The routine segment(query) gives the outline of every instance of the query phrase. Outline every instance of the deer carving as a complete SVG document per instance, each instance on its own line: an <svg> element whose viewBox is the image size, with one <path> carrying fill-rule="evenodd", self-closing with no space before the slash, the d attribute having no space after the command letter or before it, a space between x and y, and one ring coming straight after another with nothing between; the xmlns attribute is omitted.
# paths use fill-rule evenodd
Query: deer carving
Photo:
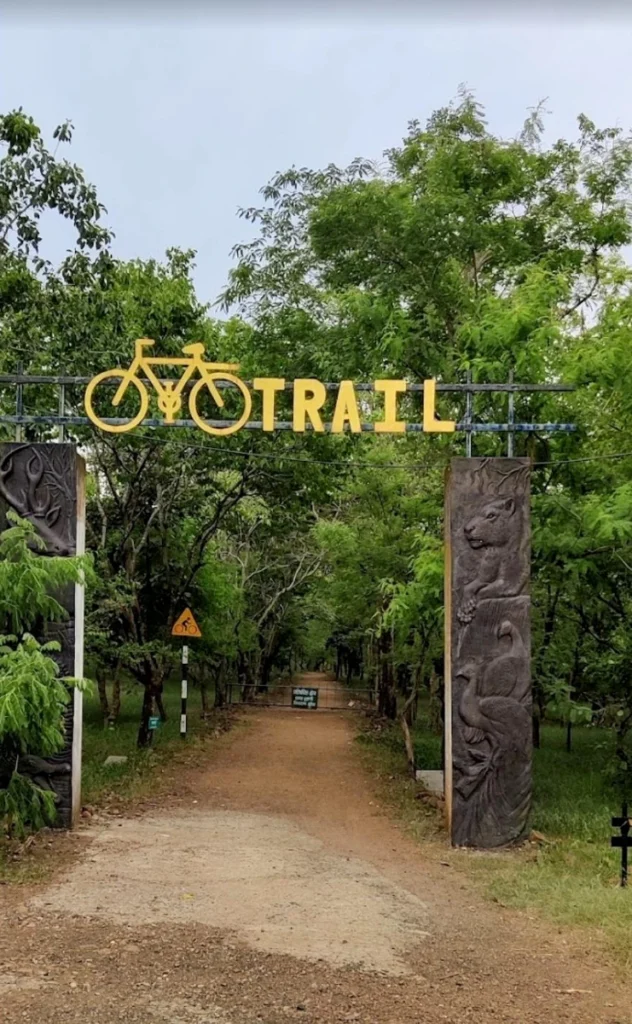
<svg viewBox="0 0 632 1024"><path fill-rule="evenodd" d="M33 523L45 544L45 554L61 556L74 554L74 546L70 540L55 529L62 512L62 502L55 499L55 491L61 491L62 495L68 491L68 483L60 472L52 465L46 467L43 458L37 450L29 445L9 450L0 461L0 496L19 515ZM17 470L15 457L21 452L27 453L23 470ZM45 469L53 475L55 486L51 487L43 480ZM9 483L12 477L19 489L14 490ZM20 478L25 475L25 485L20 487Z"/></svg>

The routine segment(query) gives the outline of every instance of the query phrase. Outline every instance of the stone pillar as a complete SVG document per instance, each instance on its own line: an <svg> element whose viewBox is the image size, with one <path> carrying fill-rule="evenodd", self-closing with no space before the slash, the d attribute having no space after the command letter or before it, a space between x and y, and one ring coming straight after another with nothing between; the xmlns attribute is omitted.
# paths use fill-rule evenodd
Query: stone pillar
<svg viewBox="0 0 632 1024"><path fill-rule="evenodd" d="M85 552L85 464L73 444L43 443L7 443L0 445L0 529L6 528L6 511L9 507L34 524L46 545L41 556L71 556ZM78 820L81 804L82 693L74 690L65 715L65 747L58 755L44 759L34 756L27 758L21 770L30 773L37 784L55 791L58 811L58 826L69 828ZM84 670L84 588L76 585L55 596L68 612L68 618L60 623L47 623L40 640L58 640L62 648L56 658L63 676L82 677Z"/></svg>
<svg viewBox="0 0 632 1024"><path fill-rule="evenodd" d="M515 458L455 458L447 472L445 498L446 602L445 629L445 789L448 820L453 845L492 848L518 842L527 835L531 798L532 734L530 660L530 460Z"/></svg>

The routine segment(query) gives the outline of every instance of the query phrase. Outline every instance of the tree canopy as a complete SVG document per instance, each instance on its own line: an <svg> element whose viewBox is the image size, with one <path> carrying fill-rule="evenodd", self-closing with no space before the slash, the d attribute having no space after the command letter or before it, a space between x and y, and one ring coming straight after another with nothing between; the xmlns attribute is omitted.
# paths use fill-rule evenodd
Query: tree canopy
<svg viewBox="0 0 632 1024"><path fill-rule="evenodd" d="M378 159L357 159L348 168L290 168L263 187L261 206L240 212L256 228L253 240L236 246L220 319L196 297L192 279L195 253L171 249L163 259L120 261L113 256L103 207L80 169L49 151L33 121L20 110L0 117L0 348L5 373L19 359L29 371L62 370L85 377L130 360L134 338L153 337L163 354L177 354L186 343L202 340L213 357L241 363L241 375L365 381L391 377L461 382L562 382L577 385L569 394L532 393L515 400L518 420L576 422L575 434L518 435L514 452L533 458L533 663L537 716L598 717L616 730L619 772L631 772L632 694L628 630L632 517L631 361L632 295L626 252L631 240L632 141L621 129L602 129L580 115L576 139L547 142L543 109L534 109L513 139L497 138L473 96L465 92L422 124L412 120L401 144ZM131 673L144 693L139 741L147 742L148 716L174 663L169 628L184 603L193 604L206 626L201 658L220 701L230 678L245 690L268 686L295 658L377 684L382 712L396 714L397 695L436 689L442 670L442 476L451 456L463 453L462 435L268 435L250 431L212 442L193 430L145 429L117 437L75 429L90 468L88 525L96 572L89 610L89 639L97 677ZM39 257L44 209L67 219L75 244L59 267ZM505 398L496 394L476 396L475 417L481 422L506 420ZM476 455L504 454L504 437L481 434L475 438ZM461 420L464 409L461 396L441 394L440 414ZM400 399L408 419L420 419L419 396L410 392ZM71 142L71 127L63 124L54 135L59 146ZM52 399L43 390L29 400L42 410ZM67 397L69 408L80 408L80 391Z"/></svg>

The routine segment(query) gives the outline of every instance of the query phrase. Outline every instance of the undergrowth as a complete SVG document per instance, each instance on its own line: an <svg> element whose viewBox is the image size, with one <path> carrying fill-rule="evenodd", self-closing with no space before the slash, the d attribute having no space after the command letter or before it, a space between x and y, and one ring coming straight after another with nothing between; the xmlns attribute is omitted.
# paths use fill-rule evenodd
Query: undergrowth
<svg viewBox="0 0 632 1024"><path fill-rule="evenodd" d="M174 680L165 684L163 698L167 719L154 731L151 747L139 750L136 745L139 724L142 689L132 681L123 688L120 714L114 729L105 729L97 694L92 694L84 699L84 716L82 786L82 804L89 805L99 804L103 798L112 795L122 799L133 799L149 794L154 784L154 770L157 764L163 765L181 752L192 748L214 728L214 720L202 721L198 704L199 696L195 689L189 694L187 740L180 738L180 681ZM127 757L127 763L105 766L104 762L110 754ZM209 699L212 704L214 694L210 693Z"/></svg>

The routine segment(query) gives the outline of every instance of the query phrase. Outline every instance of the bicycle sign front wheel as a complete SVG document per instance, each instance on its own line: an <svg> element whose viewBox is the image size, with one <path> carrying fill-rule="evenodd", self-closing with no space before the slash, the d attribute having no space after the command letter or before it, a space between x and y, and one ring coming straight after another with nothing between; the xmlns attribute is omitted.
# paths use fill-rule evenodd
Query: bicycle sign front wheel
<svg viewBox="0 0 632 1024"><path fill-rule="evenodd" d="M149 395L143 382L121 369L112 369L99 374L90 381L85 391L85 406L91 421L103 431L113 433L123 433L135 428L145 419L149 405ZM140 397L140 409L122 422L114 424L105 421L110 418L119 418L121 412L129 413L133 402L134 409ZM139 395L130 394L129 384L133 384ZM100 385L99 393L95 397L95 391ZM123 381L127 382L125 388L121 389ZM123 402L123 409L117 408Z"/></svg>
<svg viewBox="0 0 632 1024"><path fill-rule="evenodd" d="M252 397L246 385L239 378L228 372L207 374L195 383L189 398L189 407L191 416L199 428L210 434L224 436L234 433L241 429L249 419L252 407ZM220 391L215 386L214 381L228 382L240 392L244 405L243 411L237 419L228 421L224 424L216 420L212 422L200 413L198 407L198 401L202 405L208 391L215 405L220 408L224 408L225 403Z"/></svg>

